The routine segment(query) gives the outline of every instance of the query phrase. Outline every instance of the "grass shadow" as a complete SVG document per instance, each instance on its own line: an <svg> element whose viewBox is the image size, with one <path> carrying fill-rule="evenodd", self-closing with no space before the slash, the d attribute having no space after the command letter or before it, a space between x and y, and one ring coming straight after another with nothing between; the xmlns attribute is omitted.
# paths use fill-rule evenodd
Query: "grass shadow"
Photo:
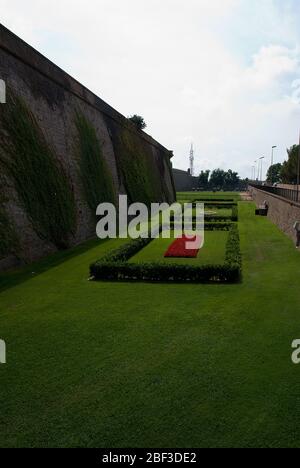
<svg viewBox="0 0 300 468"><path fill-rule="evenodd" d="M93 239L67 250L57 252L38 261L6 272L0 273L0 293L6 290L16 286L53 268L58 266L64 262L84 253L93 248L99 246L99 244L103 244L106 240Z"/></svg>

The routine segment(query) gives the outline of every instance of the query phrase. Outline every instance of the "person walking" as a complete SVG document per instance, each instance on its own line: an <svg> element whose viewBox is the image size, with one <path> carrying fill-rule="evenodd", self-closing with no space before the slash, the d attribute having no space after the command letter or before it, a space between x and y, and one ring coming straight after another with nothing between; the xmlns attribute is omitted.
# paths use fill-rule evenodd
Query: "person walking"
<svg viewBox="0 0 300 468"><path fill-rule="evenodd" d="M294 227L294 228L296 232L296 248L299 249L300 245L300 223L299 221L295 222Z"/></svg>

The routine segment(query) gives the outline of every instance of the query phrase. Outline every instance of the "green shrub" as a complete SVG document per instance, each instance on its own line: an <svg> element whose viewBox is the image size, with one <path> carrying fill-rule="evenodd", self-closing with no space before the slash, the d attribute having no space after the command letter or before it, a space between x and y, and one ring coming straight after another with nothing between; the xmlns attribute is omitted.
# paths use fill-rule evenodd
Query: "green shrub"
<svg viewBox="0 0 300 468"><path fill-rule="evenodd" d="M229 231L232 227L232 223L230 222L205 222L204 227L205 230L208 231Z"/></svg>
<svg viewBox="0 0 300 468"><path fill-rule="evenodd" d="M206 222L204 223L204 227L205 231L228 231L231 229L232 223L231 221L226 221L224 222ZM193 222L193 228L195 231L196 227L196 220L194 217ZM174 229L174 221L171 221L170 225L171 229Z"/></svg>
<svg viewBox="0 0 300 468"><path fill-rule="evenodd" d="M97 137L95 129L82 113L77 112L75 121L79 136L80 175L84 189L87 202L91 210L96 217L96 209L99 204L105 202L115 203L115 192L111 174L103 155L102 149Z"/></svg>
<svg viewBox="0 0 300 468"><path fill-rule="evenodd" d="M232 224L229 234L226 246L226 251L225 264L233 268L237 272L238 270L241 274L242 264L242 259L240 247L240 240L238 228L237 224Z"/></svg>
<svg viewBox="0 0 300 468"><path fill-rule="evenodd" d="M225 202L214 201L206 203L205 204L205 208L214 209L218 210L219 209L224 209L222 208L231 209L232 213L228 215L209 214L205 214L205 221L211 222L215 222L217 223L230 221L237 222L238 220L238 205L236 202L232 203L232 202L229 203ZM197 204L196 202L192 202L193 208L196 208Z"/></svg>
<svg viewBox="0 0 300 468"><path fill-rule="evenodd" d="M100 262L124 262L128 260L135 255L153 240L150 238L138 238L120 247L114 251L109 253L109 254L102 258Z"/></svg>
<svg viewBox="0 0 300 468"><path fill-rule="evenodd" d="M198 199L194 199L193 202L202 202L206 203L211 202L215 204L221 203L221 204L225 203L232 204L234 201L234 199L228 198L218 198L214 199L208 198L200 198Z"/></svg>
<svg viewBox="0 0 300 468"><path fill-rule="evenodd" d="M232 209L232 221L233 221L237 222L238 220L238 206L236 205L237 206L233 206Z"/></svg>
<svg viewBox="0 0 300 468"><path fill-rule="evenodd" d="M228 202L229 201L210 200L204 201L198 200L200 201L192 201L193 207L197 207L195 206L199 203L204 203L205 207L210 208L220 209L225 208L231 208L234 206L238 206L237 202L232 201Z"/></svg>
<svg viewBox="0 0 300 468"><path fill-rule="evenodd" d="M110 280L127 281L132 280L137 281L166 282L174 282L178 283L185 282L201 283L212 282L237 282L240 274L238 269L229 265L211 265L195 266L174 264L170 265L163 263L154 263L134 264L119 262L105 262L92 265L90 270L93 277L98 280Z"/></svg>
<svg viewBox="0 0 300 468"><path fill-rule="evenodd" d="M0 121L2 129L0 155L0 163L2 168L13 181L20 200L36 232L40 238L53 242L59 248L64 248L68 246L70 236L74 233L76 222L74 196L63 169L55 157L53 151L49 146L33 115L23 100L15 95L9 89L7 105L1 107Z"/></svg>

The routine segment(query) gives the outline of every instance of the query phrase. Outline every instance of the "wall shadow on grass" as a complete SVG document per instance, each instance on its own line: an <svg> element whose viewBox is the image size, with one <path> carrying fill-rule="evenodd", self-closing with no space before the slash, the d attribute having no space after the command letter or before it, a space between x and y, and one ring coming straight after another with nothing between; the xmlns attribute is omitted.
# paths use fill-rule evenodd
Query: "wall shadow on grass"
<svg viewBox="0 0 300 468"><path fill-rule="evenodd" d="M0 293L27 281L53 268L58 266L66 261L84 253L91 249L100 245L108 241L106 240L92 239L71 249L64 251L59 251L37 262L24 266L20 268L1 273L0 276Z"/></svg>

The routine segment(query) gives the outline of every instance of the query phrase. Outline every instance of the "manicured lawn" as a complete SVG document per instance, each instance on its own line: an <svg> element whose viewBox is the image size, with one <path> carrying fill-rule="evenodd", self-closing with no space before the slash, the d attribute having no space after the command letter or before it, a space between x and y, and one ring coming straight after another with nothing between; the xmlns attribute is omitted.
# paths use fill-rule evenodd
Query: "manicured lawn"
<svg viewBox="0 0 300 468"><path fill-rule="evenodd" d="M174 239L155 239L147 246L130 260L131 263L158 262L193 265L210 264L223 264L225 260L225 253L226 243L228 236L228 232L224 231L205 231L205 240L203 248L199 252L197 257L188 259L182 258L164 258L164 254Z"/></svg>
<svg viewBox="0 0 300 468"><path fill-rule="evenodd" d="M232 214L232 209L228 209L224 208L220 209L212 207L211 208L207 207L205 209L206 214L212 215L223 216L231 216ZM196 209L194 209L193 212L194 215L196 215Z"/></svg>
<svg viewBox="0 0 300 468"><path fill-rule="evenodd" d="M257 446L270 447L300 447L300 366L293 365L290 358L292 340L300 337L300 254L293 245L268 219L254 216L254 205L241 202L240 207L240 229L244 268L243 284L230 285L195 285L87 282L89 264L122 241L112 241L90 245L63 257L60 264L59 255L34 270L8 277L0 296L0 337L7 341L8 365L0 365L0 446L164 447Z"/></svg>

